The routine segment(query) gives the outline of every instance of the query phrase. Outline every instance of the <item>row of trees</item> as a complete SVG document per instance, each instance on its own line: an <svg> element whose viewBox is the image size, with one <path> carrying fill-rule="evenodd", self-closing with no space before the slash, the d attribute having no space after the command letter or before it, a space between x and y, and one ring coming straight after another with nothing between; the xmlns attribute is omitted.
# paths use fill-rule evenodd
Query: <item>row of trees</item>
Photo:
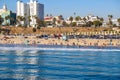
<svg viewBox="0 0 120 80"><path fill-rule="evenodd" d="M105 19L101 18L98 17L99 20L93 21L89 21L85 18L86 17L82 18L79 16L75 17L75 21L77 22L73 22L74 18L71 16L69 19L69 21L71 21L70 25L73 26L84 26L91 27L93 24L96 28L97 26L101 26L104 20ZM80 20L84 21L84 24L78 25L77 24L78 21L82 21ZM88 17L87 17L88 19L90 18Z"/></svg>
<svg viewBox="0 0 120 80"><path fill-rule="evenodd" d="M96 26L101 26L103 24L104 20L103 18L99 18L97 15L97 20L92 22L93 21L87 21L87 19L89 19L88 15L86 20L85 16L84 18L79 17L81 16L76 16L78 17L75 17L75 20L76 22L82 20L85 22L85 25L81 25L84 26L88 26L89 27L93 25ZM111 27L117 26L115 24L114 25L112 21L113 15L108 15L108 21L107 25ZM71 24L73 22L74 18L71 16L69 19L70 22L71 20ZM120 18L117 19L119 20L117 20L120 26ZM75 24L75 23L74 22L74 24Z"/></svg>
<svg viewBox="0 0 120 80"><path fill-rule="evenodd" d="M39 26L45 26L45 22L44 21L39 19L35 14L34 16L30 16L26 17L22 16L17 16L17 24L20 24L17 26L24 26L26 28L28 25L30 28L30 22L33 20L30 18L33 18L36 24L37 23L37 25L36 25L38 29L39 28L41 27ZM28 23L28 24L27 25L27 23Z"/></svg>
<svg viewBox="0 0 120 80"><path fill-rule="evenodd" d="M64 21L61 22L55 18L53 18L53 20L52 24L56 26L56 20L58 24L62 24L62 26L73 26L71 27L76 26L81 26L85 27L83 26L90 27L94 25L96 27L97 27L102 25L104 21L104 19L102 18L96 17L99 19L95 21L89 21L87 20L88 18L89 20L89 17L86 18L86 17L83 18L79 17L81 16L76 16L75 19L76 22L73 22L74 19L75 18L71 16L69 19L69 21L72 23L69 24L64 20L62 15L58 15L60 16L58 17ZM30 24L31 20L32 22L31 17L34 19L35 19L35 20L37 24L37 28L40 28L42 25L43 27L47 26L47 23L49 23L44 21L39 19L39 18L35 16L30 16L26 17L22 16L17 16L16 20L17 18L16 23L15 23L15 22L14 18L10 17L11 16L6 16L4 20L0 15L0 24L1 26L3 22L6 21L6 25L11 25L7 23L7 20L11 20L12 24L14 24L18 23L16 24L19 24L19 26L24 26L25 27L30 26ZM114 25L112 22L113 15L112 17L112 15L108 15L108 21L109 19L108 25L111 27L115 26ZM77 25L77 22L81 20L83 20L85 24L81 25ZM118 21L120 25L120 17L118 20ZM29 25L23 23L26 23L26 20L29 24Z"/></svg>
<svg viewBox="0 0 120 80"><path fill-rule="evenodd" d="M57 24L55 23L60 24L63 26L80 26L85 27L83 26L87 27L91 27L92 26L97 27L102 26L103 22L104 24L104 19L102 17L98 17L97 15L97 20L93 21L91 21L89 20L89 16L82 18L80 16L76 16L75 18L71 16L69 18L70 24L66 23L66 21L61 21L61 22L55 18L53 18L53 25L55 25ZM107 26L112 27L116 26L116 24L113 24L112 20L113 16L112 15L108 15L108 21ZM83 21L83 24L78 25L78 23L77 25L78 21ZM61 18L62 17L63 19L62 15L58 16ZM120 20L118 19L119 24L120 24Z"/></svg>

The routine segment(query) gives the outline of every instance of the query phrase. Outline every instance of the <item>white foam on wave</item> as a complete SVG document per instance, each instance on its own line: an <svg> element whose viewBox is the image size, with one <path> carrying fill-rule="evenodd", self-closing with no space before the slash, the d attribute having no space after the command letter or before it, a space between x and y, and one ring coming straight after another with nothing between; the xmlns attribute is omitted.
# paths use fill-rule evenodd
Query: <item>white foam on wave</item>
<svg viewBox="0 0 120 80"><path fill-rule="evenodd" d="M37 53L37 50L34 50L33 48L33 50L28 53Z"/></svg>
<svg viewBox="0 0 120 80"><path fill-rule="evenodd" d="M33 50L32 54L33 53L37 52L36 51L36 50L49 51L49 50L52 51L116 51L120 52L120 49L95 49L81 48L46 48L32 47L0 47L0 50L17 50L24 51L29 50Z"/></svg>

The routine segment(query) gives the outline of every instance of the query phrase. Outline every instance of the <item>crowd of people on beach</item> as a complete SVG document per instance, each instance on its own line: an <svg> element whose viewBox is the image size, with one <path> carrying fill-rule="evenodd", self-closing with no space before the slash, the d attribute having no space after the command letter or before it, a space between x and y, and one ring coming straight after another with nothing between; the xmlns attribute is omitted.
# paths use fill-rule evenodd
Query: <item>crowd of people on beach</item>
<svg viewBox="0 0 120 80"><path fill-rule="evenodd" d="M96 39L82 38L78 38L76 39L77 38L67 39L63 39L63 38L62 36L58 37L49 37L51 38L45 37L41 37L43 38L34 35L32 36L27 36L23 35L15 36L17 35L13 36L9 35L9 36L2 35L1 37L0 35L0 44L23 44L28 45L26 44L33 45L59 45L74 46L118 46L118 47L120 46L120 42L119 39Z"/></svg>

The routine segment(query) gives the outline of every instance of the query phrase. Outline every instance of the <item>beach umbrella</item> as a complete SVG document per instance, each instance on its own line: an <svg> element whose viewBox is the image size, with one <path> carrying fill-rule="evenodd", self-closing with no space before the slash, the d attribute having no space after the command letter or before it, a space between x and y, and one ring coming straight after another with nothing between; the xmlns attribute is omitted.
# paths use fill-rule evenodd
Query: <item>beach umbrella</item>
<svg viewBox="0 0 120 80"><path fill-rule="evenodd" d="M61 38L64 40L67 40L67 37L65 35Z"/></svg>

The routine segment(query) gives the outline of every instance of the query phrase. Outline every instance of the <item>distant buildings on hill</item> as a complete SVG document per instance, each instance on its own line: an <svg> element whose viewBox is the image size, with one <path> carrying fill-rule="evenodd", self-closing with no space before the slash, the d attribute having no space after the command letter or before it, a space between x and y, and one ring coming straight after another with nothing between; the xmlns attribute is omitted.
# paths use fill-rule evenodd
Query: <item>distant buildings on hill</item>
<svg viewBox="0 0 120 80"><path fill-rule="evenodd" d="M88 15L84 17L82 17L78 16L74 17L71 16L66 19L64 19L62 15L57 16L53 16L49 15L51 16L46 15L44 18L44 20L47 24L47 27L56 27L54 26L58 27L69 26L73 27L71 26L85 27L100 27L98 26L106 27L110 27L112 24L113 27L120 26L120 22L119 24L118 19L113 19L113 18L106 20L108 21L104 20L104 18L97 16L92 15Z"/></svg>
<svg viewBox="0 0 120 80"><path fill-rule="evenodd" d="M3 9L0 9L0 15L3 19L2 25L12 25L29 27L30 26L38 28L36 27L38 26L42 27L44 24L44 28L45 26L48 27L55 27L72 26L78 26L83 27L87 26L88 27L95 26L97 25L106 27L107 26L120 26L120 18L118 22L118 19L113 19L113 17L111 14L111 19L109 15L108 17L108 21L106 21L101 17L96 16L92 15L88 15L84 17L76 16L77 17L72 17L72 16L66 19L61 15L57 16L47 15L44 17L44 4L39 3L37 0L30 0L30 2L26 3L25 3L20 0L18 0L17 3L17 9L16 13L11 12L13 11L8 10L6 5L3 6ZM42 25L40 25L41 23Z"/></svg>
<svg viewBox="0 0 120 80"><path fill-rule="evenodd" d="M17 0L17 16L19 23L18 25L20 25L20 24L24 26L30 25L31 26L35 27L37 25L36 21L37 19L42 20L44 20L44 5L39 3L37 0L30 0L30 2L28 3L23 3L23 2L19 0L18 2ZM21 21L21 16L23 18Z"/></svg>
<svg viewBox="0 0 120 80"><path fill-rule="evenodd" d="M3 9L0 9L0 15L3 19L2 25L12 25L16 23L16 13L11 12L13 11L8 10L6 5L3 5Z"/></svg>

